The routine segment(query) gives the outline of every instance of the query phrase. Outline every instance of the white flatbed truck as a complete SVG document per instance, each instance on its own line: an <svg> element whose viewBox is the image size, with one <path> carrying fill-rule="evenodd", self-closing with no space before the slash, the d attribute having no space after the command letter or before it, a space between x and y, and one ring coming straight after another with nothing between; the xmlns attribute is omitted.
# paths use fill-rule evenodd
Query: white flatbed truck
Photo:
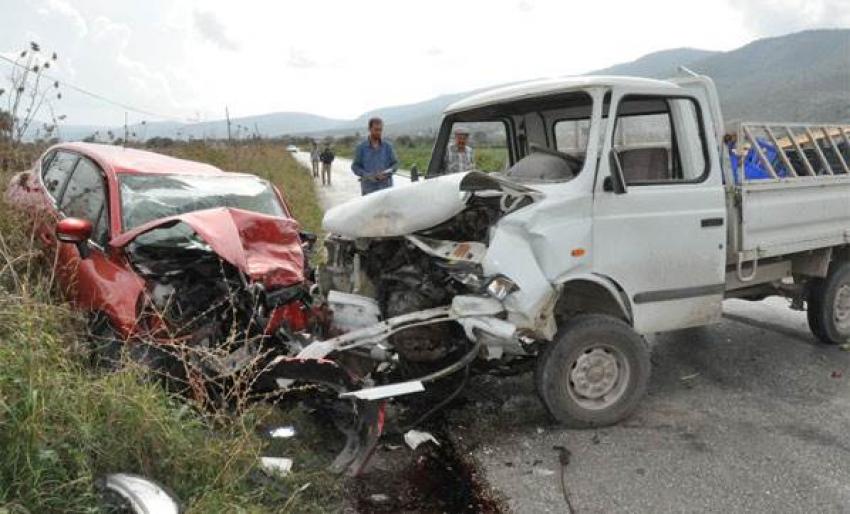
<svg viewBox="0 0 850 514"><path fill-rule="evenodd" d="M367 349L390 362L441 362L455 354L510 363L536 358L536 382L542 401L557 420L572 427L613 424L631 413L645 392L650 373L650 352L642 335L719 322L724 298L758 300L774 294L790 298L792 308L806 309L813 333L826 344L844 343L850 336L850 126L840 124L740 123L733 132L725 129L716 90L710 78L689 73L686 77L664 81L623 77L583 77L538 81L481 93L447 108L428 170L429 180L371 194L329 210L323 226L331 234L329 263L323 273L327 288L341 290L335 309L358 308L363 319L384 320L305 350L305 357ZM491 172L446 173L446 152L458 127L478 138L479 148L504 152L505 167ZM371 399L422 390L414 377L403 384L362 393ZM460 333L436 328L446 321L462 325Z"/></svg>

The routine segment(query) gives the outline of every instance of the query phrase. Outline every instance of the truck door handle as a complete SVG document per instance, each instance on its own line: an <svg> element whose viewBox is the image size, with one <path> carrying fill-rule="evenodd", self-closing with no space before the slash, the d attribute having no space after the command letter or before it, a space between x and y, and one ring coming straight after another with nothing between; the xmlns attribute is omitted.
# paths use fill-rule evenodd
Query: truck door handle
<svg viewBox="0 0 850 514"><path fill-rule="evenodd" d="M701 227L703 228L721 226L723 225L723 218L719 217L714 218L705 218L701 220Z"/></svg>

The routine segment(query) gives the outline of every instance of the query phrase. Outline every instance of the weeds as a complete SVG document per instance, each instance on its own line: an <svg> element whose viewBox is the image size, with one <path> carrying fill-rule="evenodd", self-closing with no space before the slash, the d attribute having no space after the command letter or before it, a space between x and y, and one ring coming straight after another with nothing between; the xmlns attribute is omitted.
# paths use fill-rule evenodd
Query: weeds
<svg viewBox="0 0 850 514"><path fill-rule="evenodd" d="M201 409L172 394L138 366L126 365L119 372L103 373L92 368L85 319L65 304L52 276L53 259L39 249L29 221L0 200L0 418L0 512L92 512L97 510L97 479L110 472L128 472L146 475L173 490L189 512L318 512L336 509L340 500L340 483L325 468L332 455L326 455L316 440L325 435L301 411L285 412L267 405L242 406L239 412ZM304 187L297 177L310 178L298 169L283 149L257 147L234 157L224 149L191 147L198 155L181 155L232 168L229 164L264 175L285 191L294 190L298 196L288 195L293 211L305 213L308 228L317 227L320 214L311 190ZM295 472L285 480L269 479L256 469L259 456L281 452L297 461ZM263 428L276 423L295 423L302 435L293 443L270 442L260 433ZM16 164L34 159L41 149L22 144L14 153L0 149L2 161ZM0 173L3 189L11 177L11 172Z"/></svg>

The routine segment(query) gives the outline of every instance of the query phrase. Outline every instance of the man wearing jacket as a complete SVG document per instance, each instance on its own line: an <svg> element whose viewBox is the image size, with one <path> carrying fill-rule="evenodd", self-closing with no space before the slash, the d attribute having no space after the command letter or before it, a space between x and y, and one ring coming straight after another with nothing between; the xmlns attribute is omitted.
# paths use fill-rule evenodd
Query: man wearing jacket
<svg viewBox="0 0 850 514"><path fill-rule="evenodd" d="M392 187L393 183L392 176L398 169L398 161L393 146L382 138L383 121L379 118L371 118L368 124L369 134L366 140L360 143L356 148L351 170L360 178L362 195L366 195L379 190Z"/></svg>

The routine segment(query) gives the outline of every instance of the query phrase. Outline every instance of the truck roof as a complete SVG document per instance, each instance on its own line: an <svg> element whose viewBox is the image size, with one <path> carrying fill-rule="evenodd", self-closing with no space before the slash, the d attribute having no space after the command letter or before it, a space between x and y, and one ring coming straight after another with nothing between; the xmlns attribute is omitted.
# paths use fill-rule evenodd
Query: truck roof
<svg viewBox="0 0 850 514"><path fill-rule="evenodd" d="M576 89L581 89L598 86L650 87L679 88L676 84L670 81L626 76L600 76L582 76L542 79L520 83L493 89L470 96L453 103L445 109L444 114L449 114L518 99L549 95Z"/></svg>

